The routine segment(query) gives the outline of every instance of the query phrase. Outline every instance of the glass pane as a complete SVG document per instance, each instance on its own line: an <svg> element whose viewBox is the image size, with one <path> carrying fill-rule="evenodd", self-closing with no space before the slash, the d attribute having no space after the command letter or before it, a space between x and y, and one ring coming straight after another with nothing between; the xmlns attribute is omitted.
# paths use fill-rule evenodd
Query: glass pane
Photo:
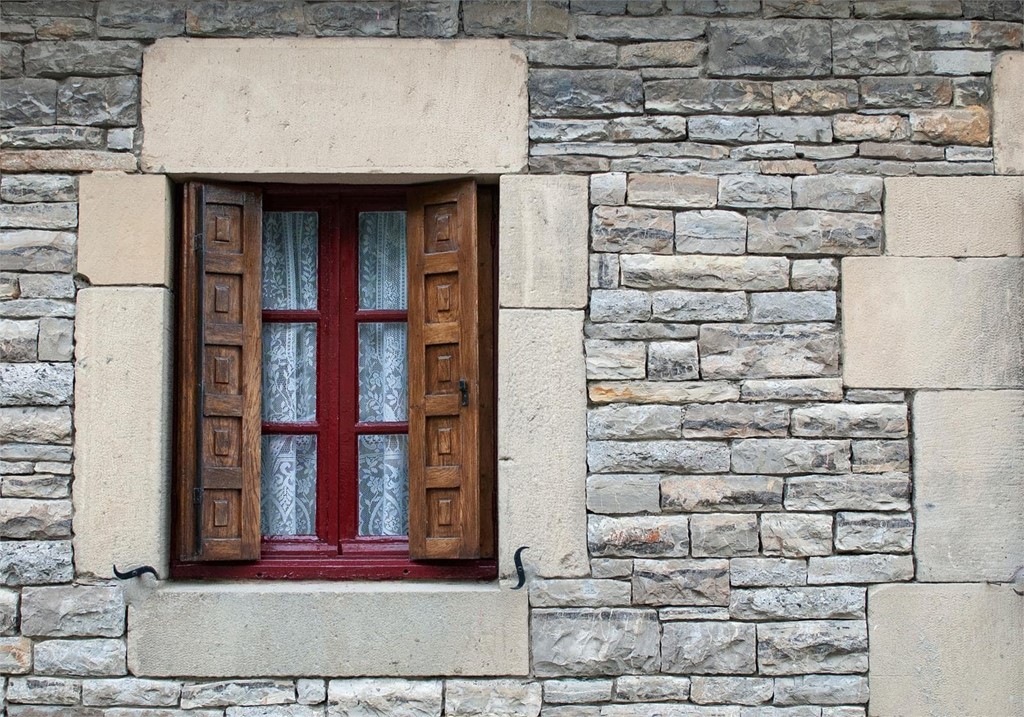
<svg viewBox="0 0 1024 717"><path fill-rule="evenodd" d="M262 391L262 417L263 421L279 423L284 422L312 421L316 419L317 362L316 335L316 325L312 323L264 323L262 328L263 346Z"/></svg>
<svg viewBox="0 0 1024 717"><path fill-rule="evenodd" d="M364 422L390 422L407 420L408 407L407 335L405 322L387 323L363 323L359 325L359 421Z"/></svg>
<svg viewBox="0 0 1024 717"><path fill-rule="evenodd" d="M262 440L261 492L261 533L266 536L283 536L314 535L316 514L317 440L316 435L263 435Z"/></svg>
<svg viewBox="0 0 1024 717"><path fill-rule="evenodd" d="M359 214L359 304L361 309L405 309L407 305L406 236L406 211L386 211L382 212L363 212Z"/></svg>
<svg viewBox="0 0 1024 717"><path fill-rule="evenodd" d="M314 212L264 212L263 217L263 241L262 262L263 268L262 299L263 309L276 310L316 309L318 285L318 215Z"/></svg>
<svg viewBox="0 0 1024 717"><path fill-rule="evenodd" d="M359 435L358 469L359 473L359 534L373 536L400 536L408 534L408 444L407 435Z"/></svg>

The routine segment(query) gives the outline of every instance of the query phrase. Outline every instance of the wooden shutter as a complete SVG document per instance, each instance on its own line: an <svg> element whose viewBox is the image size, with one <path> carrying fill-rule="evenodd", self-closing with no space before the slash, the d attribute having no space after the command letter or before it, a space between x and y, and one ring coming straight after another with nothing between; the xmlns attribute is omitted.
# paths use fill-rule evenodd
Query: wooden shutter
<svg viewBox="0 0 1024 717"><path fill-rule="evenodd" d="M179 377L177 483L179 557L184 561L257 560L260 554L261 326L261 193L257 190L191 182L185 186L179 305Z"/></svg>
<svg viewBox="0 0 1024 717"><path fill-rule="evenodd" d="M494 496L493 425L493 291L490 231L491 193L478 194L475 180L419 186L410 192L408 212L409 320L409 551L412 559L460 559L494 556L493 504Z"/></svg>

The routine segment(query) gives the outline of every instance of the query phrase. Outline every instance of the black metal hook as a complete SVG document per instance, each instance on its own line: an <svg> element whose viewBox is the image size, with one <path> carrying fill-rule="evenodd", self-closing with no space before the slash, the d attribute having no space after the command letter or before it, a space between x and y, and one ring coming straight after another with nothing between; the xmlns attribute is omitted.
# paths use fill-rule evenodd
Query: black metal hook
<svg viewBox="0 0 1024 717"><path fill-rule="evenodd" d="M511 590L518 590L522 588L526 581L526 576L521 557L522 553L530 547L528 546L521 546L514 552L514 561L518 577L518 583Z"/></svg>
<svg viewBox="0 0 1024 717"><path fill-rule="evenodd" d="M116 578L123 580L125 580L137 577L147 573L152 574L158 581L160 578L156 571L153 567L147 565L141 566L123 573L119 571L115 564L113 567L113 572Z"/></svg>

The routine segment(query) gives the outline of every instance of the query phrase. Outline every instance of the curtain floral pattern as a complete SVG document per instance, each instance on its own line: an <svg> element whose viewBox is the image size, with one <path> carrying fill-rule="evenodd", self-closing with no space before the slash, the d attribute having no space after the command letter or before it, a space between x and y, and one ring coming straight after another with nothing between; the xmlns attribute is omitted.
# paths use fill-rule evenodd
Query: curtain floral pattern
<svg viewBox="0 0 1024 717"><path fill-rule="evenodd" d="M364 535L406 535L408 531L408 470L407 439L405 435L360 436L358 447L359 501L359 534ZM362 323L359 328L359 420L366 422L399 422L408 420L408 398L407 332L405 323ZM407 305L406 239L405 212L362 212L359 217L359 304L362 309L405 309Z"/></svg>
<svg viewBox="0 0 1024 717"><path fill-rule="evenodd" d="M262 442L261 490L261 532L265 535L315 535L316 499L316 435L264 435ZM290 423L316 420L317 325L310 323L265 323L263 327L262 419L267 422ZM265 212L263 228L263 269L262 292L263 309L313 309L317 308L317 263L318 233L316 212Z"/></svg>

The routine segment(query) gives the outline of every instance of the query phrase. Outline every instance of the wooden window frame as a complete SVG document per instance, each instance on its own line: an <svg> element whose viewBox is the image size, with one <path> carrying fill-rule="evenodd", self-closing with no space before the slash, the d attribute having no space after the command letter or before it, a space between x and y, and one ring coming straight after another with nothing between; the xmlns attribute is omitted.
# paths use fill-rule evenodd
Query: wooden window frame
<svg viewBox="0 0 1024 717"><path fill-rule="evenodd" d="M317 433L317 536L261 537L259 560L244 562L182 560L180 521L173 521L175 549L171 561L171 577L179 579L309 579L352 580L441 579L492 580L498 575L495 557L454 560L411 560L408 538L358 536L358 442L359 435L408 433L408 423L358 423L358 325L365 322L407 321L408 310L367 310L358 308L358 218L361 211L406 211L412 186L262 184L262 211L316 211L318 215L318 308L313 310L262 310L261 322L317 322L317 421L304 424L261 424L263 434ZM490 287L497 286L497 187L479 187L489 218L480 215L480 240L486 242ZM490 444L481 452L481 459L496 462L496 422L493 409L484 428ZM176 396L181 396L188 380L176 366ZM496 383L496 363L492 360L486 384L493 394ZM497 304L492 295L487 297L495 333L497 325ZM180 399L176 403L176 441L182 440L178 415L182 409ZM337 370L331 370L331 355L338 357ZM486 536L495 543L496 525ZM496 505L491 506L491 523L497 517ZM179 246L179 264L187 247ZM179 330L178 343L189 343Z"/></svg>

